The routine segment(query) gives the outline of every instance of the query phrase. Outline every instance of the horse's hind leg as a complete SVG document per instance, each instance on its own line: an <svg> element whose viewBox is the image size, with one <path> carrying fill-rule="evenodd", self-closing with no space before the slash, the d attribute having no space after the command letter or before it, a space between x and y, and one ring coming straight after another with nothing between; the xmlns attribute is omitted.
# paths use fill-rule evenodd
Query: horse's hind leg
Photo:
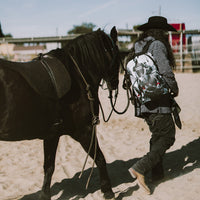
<svg viewBox="0 0 200 200"><path fill-rule="evenodd" d="M40 197L40 200L49 200L51 199L50 188L51 180L55 167L55 159L57 147L58 145L59 137L55 137L50 139L45 139L43 144L44 150L44 180Z"/></svg>
<svg viewBox="0 0 200 200"><path fill-rule="evenodd" d="M104 196L106 199L110 199L114 197L114 194L111 187L110 179L108 175L106 164L106 162L103 154L99 146L98 141L97 142L96 157L95 162L98 168L100 177L101 190L104 194ZM92 135L90 131L86 132L85 132L79 140L80 143L87 153L90 145L91 139L91 135ZM95 139L94 139L90 153L89 152L90 157L94 159L95 145ZM96 133L95 136L96 138Z"/></svg>

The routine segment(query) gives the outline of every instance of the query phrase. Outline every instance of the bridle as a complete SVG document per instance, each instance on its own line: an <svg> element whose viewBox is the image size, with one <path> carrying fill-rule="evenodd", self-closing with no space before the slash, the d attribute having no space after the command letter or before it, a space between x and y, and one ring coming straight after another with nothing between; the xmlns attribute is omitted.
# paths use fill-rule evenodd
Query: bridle
<svg viewBox="0 0 200 200"><path fill-rule="evenodd" d="M132 96L132 92L131 92L129 87L128 86L128 77L126 68L125 68L121 58L120 58L118 46L115 44L111 37L110 38L112 42L113 49L114 55L114 57L111 63L111 67L108 69L112 69L114 64L115 64L117 59L119 59L120 65L121 65L123 70L125 74L124 73L124 78L126 86L127 104L124 110L122 111L120 111L116 110L115 106L117 101L118 93L118 86L116 90L115 89L114 99L114 103L113 100L113 90L109 90L109 94L108 98L110 99L110 103L112 108L109 115L108 116L106 120L105 115L103 109L103 108L100 101L99 102L100 108L102 113L102 117L104 121L104 122L108 122L113 112L113 111L118 114L123 114L128 110L130 103L130 97ZM105 88L103 88L103 85L99 85L104 89L105 91Z"/></svg>

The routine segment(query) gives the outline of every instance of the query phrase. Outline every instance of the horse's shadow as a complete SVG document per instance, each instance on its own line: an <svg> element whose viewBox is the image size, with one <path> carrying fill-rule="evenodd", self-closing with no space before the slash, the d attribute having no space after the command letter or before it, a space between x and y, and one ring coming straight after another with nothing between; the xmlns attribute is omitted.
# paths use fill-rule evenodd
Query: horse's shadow
<svg viewBox="0 0 200 200"><path fill-rule="evenodd" d="M165 179L161 182L186 174L190 172L196 168L200 168L200 137L184 146L180 149L172 152L166 153L164 161L165 175ZM93 193L100 189L99 178L98 173L98 169L94 168L93 174L91 178L89 186L87 190L85 188L86 183L90 173L91 168L86 170L85 170L81 178L79 179L80 172L76 173L73 177L69 179L65 179L59 183L55 183L51 188L51 192L52 196L60 194L57 200L66 200L71 198L75 200L86 197L88 194ZM107 164L109 176L110 176L113 188L123 183L128 183L134 181L128 172L128 169L140 158L135 158L127 161L117 160L109 164ZM133 192L139 188L137 185L136 186L130 187L124 192L119 193L116 199L119 200L123 199L124 196L131 196ZM27 195L19 200L34 200L39 198L39 191L32 194Z"/></svg>

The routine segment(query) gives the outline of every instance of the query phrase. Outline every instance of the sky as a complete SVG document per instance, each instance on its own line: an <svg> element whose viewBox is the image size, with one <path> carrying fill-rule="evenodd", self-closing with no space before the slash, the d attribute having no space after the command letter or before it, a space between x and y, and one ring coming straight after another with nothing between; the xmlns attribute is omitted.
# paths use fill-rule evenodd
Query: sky
<svg viewBox="0 0 200 200"><path fill-rule="evenodd" d="M74 25L80 25L83 23L93 23L98 28L104 29L108 33L114 25L118 29L131 29L135 25L146 23L150 16L160 15L166 17L169 23L185 23L187 30L200 29L200 0L0 0L0 22L4 34L10 33L14 37L18 38L23 37L34 37L57 36L65 36L69 30L73 29Z"/></svg>

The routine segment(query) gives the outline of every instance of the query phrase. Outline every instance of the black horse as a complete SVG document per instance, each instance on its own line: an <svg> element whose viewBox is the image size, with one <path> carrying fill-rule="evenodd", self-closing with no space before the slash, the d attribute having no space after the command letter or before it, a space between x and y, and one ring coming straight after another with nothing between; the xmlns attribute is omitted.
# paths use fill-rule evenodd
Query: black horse
<svg viewBox="0 0 200 200"><path fill-rule="evenodd" d="M120 63L119 56L119 52L116 44L117 40L117 32L114 26L108 36L103 30L98 30L78 37L68 42L66 46L60 49L53 50L29 62L12 62L0 59L0 140L10 141L29 140L38 138L43 140L44 150L44 180L40 198L42 200L51 200L50 187L52 175L54 171L56 151L60 135L69 135L81 144L85 151L88 152L94 127L98 120L99 106L98 90L101 79L106 80L109 91L118 88L119 68ZM106 162L102 152L97 141L96 156L95 154L95 140L93 140L89 155L93 158L96 157L95 162L99 170L101 186L101 190L104 194L105 198L112 198L114 195L106 167ZM56 72L62 66L66 67L55 81ZM72 79L67 81L59 78L63 76ZM71 76L64 76L65 71ZM47 73L51 81L48 80ZM53 65L54 69L50 69ZM69 87L65 84L68 83Z"/></svg>

